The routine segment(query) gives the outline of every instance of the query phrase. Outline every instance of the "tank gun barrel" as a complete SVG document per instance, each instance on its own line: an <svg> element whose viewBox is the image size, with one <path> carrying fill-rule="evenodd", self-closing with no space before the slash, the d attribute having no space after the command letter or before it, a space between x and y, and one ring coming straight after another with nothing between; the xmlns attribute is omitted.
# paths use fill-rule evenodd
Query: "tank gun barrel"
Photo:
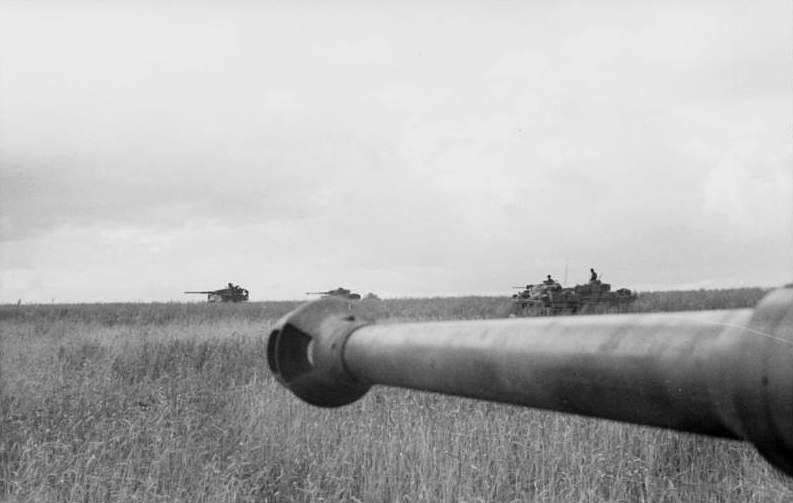
<svg viewBox="0 0 793 503"><path fill-rule="evenodd" d="M329 407L345 405L362 397L372 385L379 384L495 401L751 442L774 466L793 476L793 288L771 291L755 309L687 312L388 324L370 324L351 315L346 301L328 297L302 306L280 320L268 339L268 364L278 380L300 398L314 405Z"/></svg>
<svg viewBox="0 0 793 503"><path fill-rule="evenodd" d="M214 291L185 291L184 294L210 294L216 292Z"/></svg>

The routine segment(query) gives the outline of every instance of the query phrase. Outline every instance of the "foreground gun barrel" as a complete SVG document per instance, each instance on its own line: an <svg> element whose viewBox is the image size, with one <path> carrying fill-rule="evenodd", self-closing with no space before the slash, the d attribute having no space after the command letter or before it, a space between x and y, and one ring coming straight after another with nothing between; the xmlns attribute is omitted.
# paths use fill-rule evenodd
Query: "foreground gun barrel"
<svg viewBox="0 0 793 503"><path fill-rule="evenodd" d="M318 406L339 406L358 400L374 383L495 401L751 442L774 466L793 476L793 288L783 288L769 293L755 309L685 312L387 324L371 324L352 315L346 301L329 298L304 305L280 320L268 338L268 364L279 381L305 401Z"/></svg>

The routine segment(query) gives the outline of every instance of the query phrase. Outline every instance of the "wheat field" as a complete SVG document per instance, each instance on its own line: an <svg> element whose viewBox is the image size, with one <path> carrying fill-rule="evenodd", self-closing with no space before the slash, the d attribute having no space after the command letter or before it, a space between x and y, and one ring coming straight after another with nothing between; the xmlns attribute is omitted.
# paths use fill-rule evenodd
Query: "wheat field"
<svg viewBox="0 0 793 503"><path fill-rule="evenodd" d="M777 473L747 445L654 429L425 393L376 387L357 404L334 410L317 409L300 402L272 380L266 367L266 336L274 321L299 303L269 302L240 305L168 304L121 304L0 306L0 497L5 501L619 501L793 501L793 483ZM391 321L488 318L503 315L504 298L469 297L448 299L393 299L365 305L371 316ZM765 291L759 289L642 293L633 309L643 311L748 307L754 305Z"/></svg>

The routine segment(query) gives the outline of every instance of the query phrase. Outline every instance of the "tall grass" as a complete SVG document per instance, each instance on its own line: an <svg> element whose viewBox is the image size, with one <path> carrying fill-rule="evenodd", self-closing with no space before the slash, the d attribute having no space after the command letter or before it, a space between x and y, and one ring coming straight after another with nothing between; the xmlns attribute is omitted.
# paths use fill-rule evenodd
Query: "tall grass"
<svg viewBox="0 0 793 503"><path fill-rule="evenodd" d="M0 499L30 501L526 501L791 501L793 486L743 444L508 406L402 390L375 388L357 404L330 411L305 405L274 383L266 369L265 338L273 321L292 305L170 305L42 306L0 308L0 371ZM370 306L372 314L393 319L433 319L491 317L497 301L470 299L396 300Z"/></svg>

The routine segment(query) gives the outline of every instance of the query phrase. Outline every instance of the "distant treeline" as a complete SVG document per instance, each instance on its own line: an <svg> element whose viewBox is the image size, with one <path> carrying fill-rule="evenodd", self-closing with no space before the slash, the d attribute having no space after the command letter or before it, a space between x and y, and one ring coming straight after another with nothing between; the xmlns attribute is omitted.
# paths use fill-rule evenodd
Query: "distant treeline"
<svg viewBox="0 0 793 503"><path fill-rule="evenodd" d="M724 289L647 292L640 293L631 310L635 312L674 311L752 308L772 289L766 288L752 287L754 288L742 288Z"/></svg>
<svg viewBox="0 0 793 503"><path fill-rule="evenodd" d="M229 304L177 303L122 303L7 305L0 306L0 320L12 320L50 323L54 321L87 322L108 326L119 325L190 323L211 323L223 320L268 321L276 320L302 303L298 301L268 301ZM356 308L372 319L415 320L475 319L505 317L509 312L509 297L468 296L464 297L411 298L368 300L355 303ZM731 289L648 292L639 293L637 301L630 307L632 312L647 312L746 308L753 307L770 290L766 288L735 288Z"/></svg>

